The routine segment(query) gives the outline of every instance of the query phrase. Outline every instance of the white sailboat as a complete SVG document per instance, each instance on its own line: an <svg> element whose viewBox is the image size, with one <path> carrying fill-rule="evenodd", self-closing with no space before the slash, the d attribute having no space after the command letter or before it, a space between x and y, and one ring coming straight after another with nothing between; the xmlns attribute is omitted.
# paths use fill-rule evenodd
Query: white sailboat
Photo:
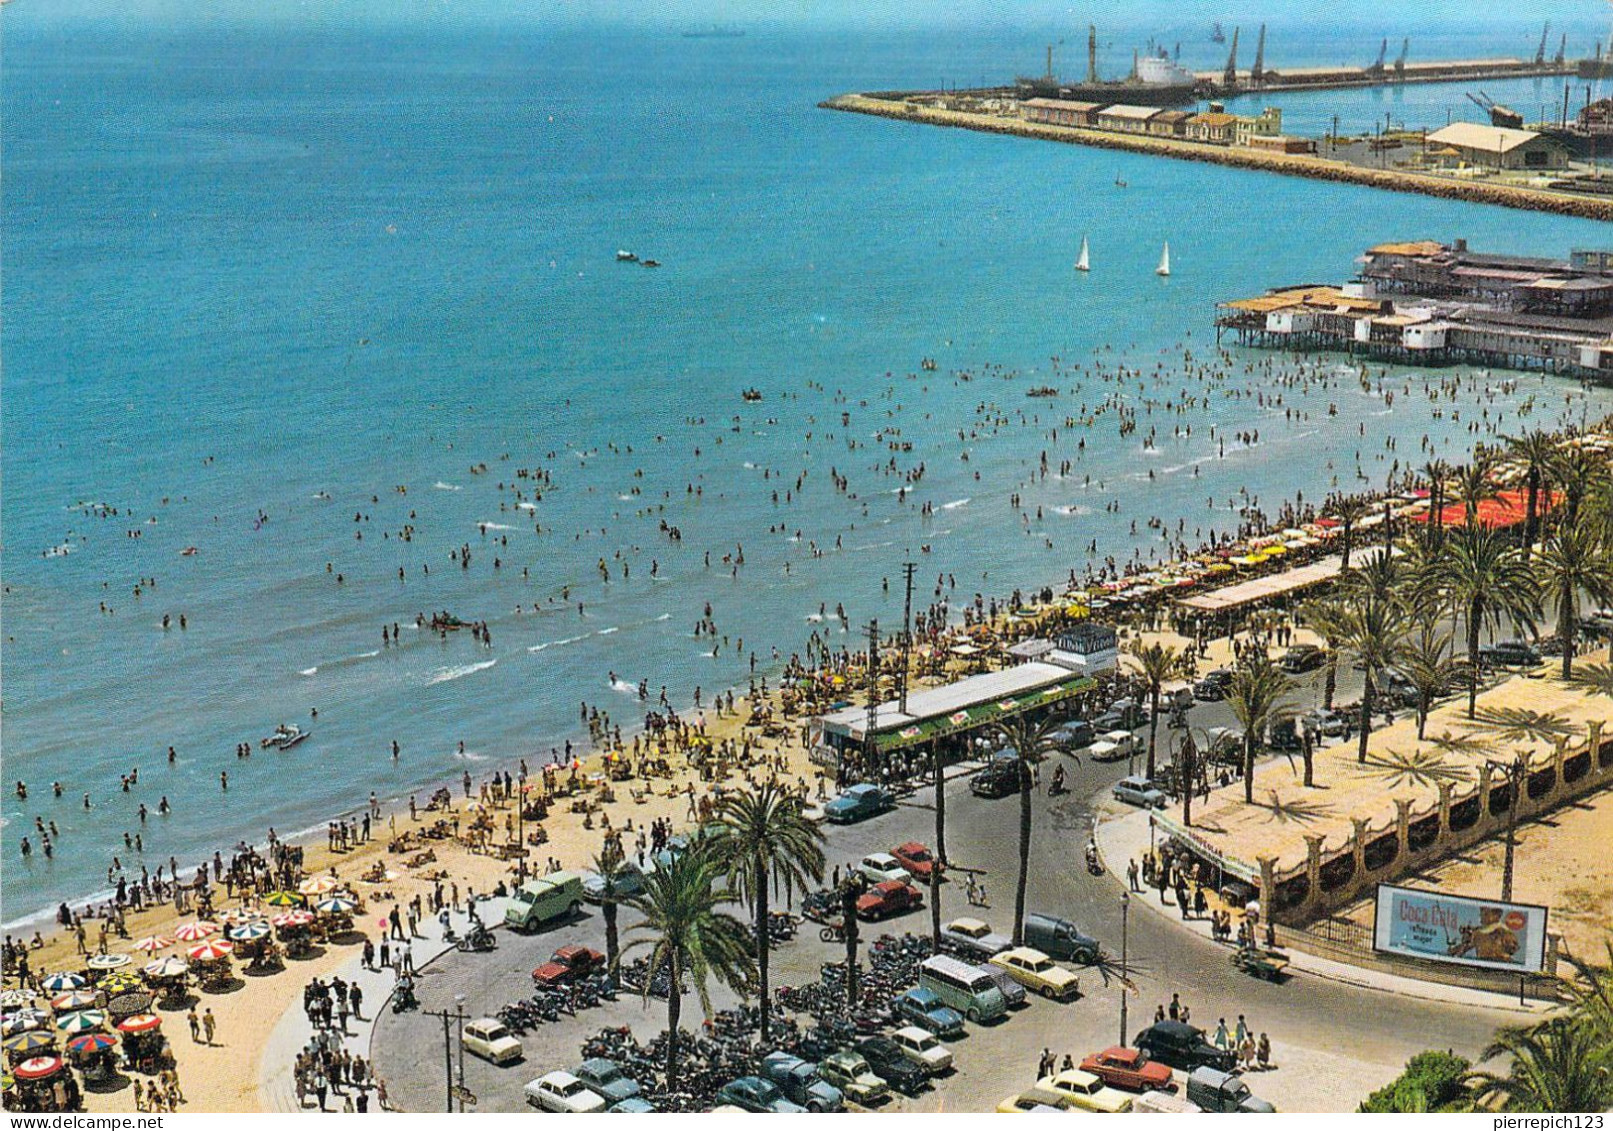
<svg viewBox="0 0 1613 1131"><path fill-rule="evenodd" d="M1163 277L1167 277L1171 274L1169 245L1167 241L1164 245L1161 259L1156 271L1156 275Z"/></svg>
<svg viewBox="0 0 1613 1131"><path fill-rule="evenodd" d="M1088 239L1084 236L1083 237L1078 258L1075 264L1075 270L1082 272L1086 272L1090 271Z"/></svg>

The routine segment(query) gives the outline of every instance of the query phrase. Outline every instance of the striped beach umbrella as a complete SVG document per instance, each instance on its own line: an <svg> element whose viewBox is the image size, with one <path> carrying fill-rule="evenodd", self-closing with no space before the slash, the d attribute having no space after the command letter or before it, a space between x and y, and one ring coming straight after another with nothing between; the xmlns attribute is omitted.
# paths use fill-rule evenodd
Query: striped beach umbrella
<svg viewBox="0 0 1613 1131"><path fill-rule="evenodd" d="M107 1022L107 1012L94 1008L61 1015L56 1022L56 1027L64 1032L73 1033L89 1032L100 1028Z"/></svg>
<svg viewBox="0 0 1613 1131"><path fill-rule="evenodd" d="M39 1056L24 1061L14 1067L13 1074L18 1080L35 1080L47 1078L62 1069L63 1061L57 1056Z"/></svg>
<svg viewBox="0 0 1613 1131"><path fill-rule="evenodd" d="M52 1008L58 1012L68 1012L93 1007L98 1003L98 995L83 989L62 994L51 1000L50 1004Z"/></svg>
<svg viewBox="0 0 1613 1131"><path fill-rule="evenodd" d="M208 938L219 931L218 924L206 921L197 921L183 925L174 931L174 938L179 941L188 942L198 942Z"/></svg>
<svg viewBox="0 0 1613 1131"><path fill-rule="evenodd" d="M71 1051L78 1054L94 1054L115 1047L119 1039L115 1035L103 1033L90 1033L73 1038L68 1043L67 1048Z"/></svg>
<svg viewBox="0 0 1613 1131"><path fill-rule="evenodd" d="M281 890L271 892L263 898L263 903L268 906L285 908L300 906L303 901L299 894Z"/></svg>
<svg viewBox="0 0 1613 1131"><path fill-rule="evenodd" d="M335 890L339 885L339 881L329 876L314 876L300 883L297 890L300 894L315 896L324 895Z"/></svg>
<svg viewBox="0 0 1613 1131"><path fill-rule="evenodd" d="M56 972L43 979L40 984L46 992L53 994L84 988L87 983L86 979L80 974L69 972Z"/></svg>
<svg viewBox="0 0 1613 1131"><path fill-rule="evenodd" d="M141 1033L153 1031L160 1027L162 1020L156 1014L143 1013L130 1016L121 1021L116 1027L121 1031L127 1033Z"/></svg>
<svg viewBox="0 0 1613 1131"><path fill-rule="evenodd" d="M28 1005L33 999L33 995L22 989L11 989L0 993L0 1008L12 1009Z"/></svg>
<svg viewBox="0 0 1613 1131"><path fill-rule="evenodd" d="M272 932L269 923L262 921L254 921L230 928L226 933L229 939L237 941L253 941L267 936Z"/></svg>
<svg viewBox="0 0 1613 1131"><path fill-rule="evenodd" d="M130 971L121 971L101 980L100 989L110 998L126 993L140 991L145 988L139 976Z"/></svg>
<svg viewBox="0 0 1613 1131"><path fill-rule="evenodd" d="M55 1039L53 1035L41 1030L33 1030L6 1036L0 1044L9 1053L30 1053L55 1047Z"/></svg>
<svg viewBox="0 0 1613 1131"><path fill-rule="evenodd" d="M146 965L143 969L143 973L148 977L162 979L178 977L187 974L189 970L187 963L176 957L170 956L155 961Z"/></svg>
<svg viewBox="0 0 1613 1131"><path fill-rule="evenodd" d="M343 896L331 896L316 903L315 908L320 912L328 914L342 914L351 912L357 907L356 900Z"/></svg>
<svg viewBox="0 0 1613 1131"><path fill-rule="evenodd" d="M132 960L127 954L114 953L96 955L89 958L87 964L90 969L98 971L105 971L114 970L129 965Z"/></svg>
<svg viewBox="0 0 1613 1131"><path fill-rule="evenodd" d="M174 940L167 937L154 935L143 938L132 945L132 950L144 952L149 954L169 947L174 944Z"/></svg>
<svg viewBox="0 0 1613 1131"><path fill-rule="evenodd" d="M272 921L273 925L280 928L306 926L313 922L314 916L310 912L303 910L296 910L287 912L275 917Z"/></svg>
<svg viewBox="0 0 1613 1131"><path fill-rule="evenodd" d="M43 1028L45 1023L32 1017L17 1015L7 1015L0 1023L0 1035L11 1036Z"/></svg>
<svg viewBox="0 0 1613 1131"><path fill-rule="evenodd" d="M221 940L210 940L190 948L187 952L188 958L194 962L208 962L227 958L234 951L234 944L230 942Z"/></svg>

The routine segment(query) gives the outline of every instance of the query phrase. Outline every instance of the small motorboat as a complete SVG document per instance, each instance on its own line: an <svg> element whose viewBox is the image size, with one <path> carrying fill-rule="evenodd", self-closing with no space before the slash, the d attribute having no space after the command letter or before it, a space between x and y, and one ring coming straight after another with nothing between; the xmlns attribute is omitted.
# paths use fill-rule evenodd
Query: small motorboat
<svg viewBox="0 0 1613 1131"><path fill-rule="evenodd" d="M271 735L260 740L260 748L276 748L280 750L286 750L306 740L310 734L294 724L290 725L279 724Z"/></svg>
<svg viewBox="0 0 1613 1131"><path fill-rule="evenodd" d="M638 257L636 253L623 249L618 249L616 253L616 259L620 262L634 262L638 261Z"/></svg>
<svg viewBox="0 0 1613 1131"><path fill-rule="evenodd" d="M199 549L195 546L188 546L180 551L180 556L188 557L197 555Z"/></svg>
<svg viewBox="0 0 1613 1131"><path fill-rule="evenodd" d="M656 268L661 266L660 262L654 259L645 259L640 261L642 266L648 268Z"/></svg>
<svg viewBox="0 0 1613 1131"><path fill-rule="evenodd" d="M748 403L752 403L761 402L764 398L760 390L753 387L742 390L742 400Z"/></svg>

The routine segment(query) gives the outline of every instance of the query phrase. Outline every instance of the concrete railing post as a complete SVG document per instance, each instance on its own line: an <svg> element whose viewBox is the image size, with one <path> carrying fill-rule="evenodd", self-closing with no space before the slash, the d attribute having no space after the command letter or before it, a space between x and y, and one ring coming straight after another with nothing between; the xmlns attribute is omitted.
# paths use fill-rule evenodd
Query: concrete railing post
<svg viewBox="0 0 1613 1131"><path fill-rule="evenodd" d="M1442 844L1450 832L1453 783L1444 780L1437 785L1439 795L1438 806L1438 835L1436 843Z"/></svg>
<svg viewBox="0 0 1613 1131"><path fill-rule="evenodd" d="M1403 798L1395 798L1396 813L1397 861L1403 860L1409 850L1410 800Z"/></svg>

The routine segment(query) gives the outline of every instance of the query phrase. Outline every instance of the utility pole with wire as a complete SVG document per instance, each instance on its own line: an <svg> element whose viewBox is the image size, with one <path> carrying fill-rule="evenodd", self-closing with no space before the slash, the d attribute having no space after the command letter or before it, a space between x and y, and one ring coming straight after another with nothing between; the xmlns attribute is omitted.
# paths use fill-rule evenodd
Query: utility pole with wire
<svg viewBox="0 0 1613 1131"><path fill-rule="evenodd" d="M917 566L916 562L909 561L903 564L905 587L903 627L901 641L901 665L897 678L898 710L905 715L907 711L907 698L909 671L911 660L912 620L912 602L914 578Z"/></svg>

